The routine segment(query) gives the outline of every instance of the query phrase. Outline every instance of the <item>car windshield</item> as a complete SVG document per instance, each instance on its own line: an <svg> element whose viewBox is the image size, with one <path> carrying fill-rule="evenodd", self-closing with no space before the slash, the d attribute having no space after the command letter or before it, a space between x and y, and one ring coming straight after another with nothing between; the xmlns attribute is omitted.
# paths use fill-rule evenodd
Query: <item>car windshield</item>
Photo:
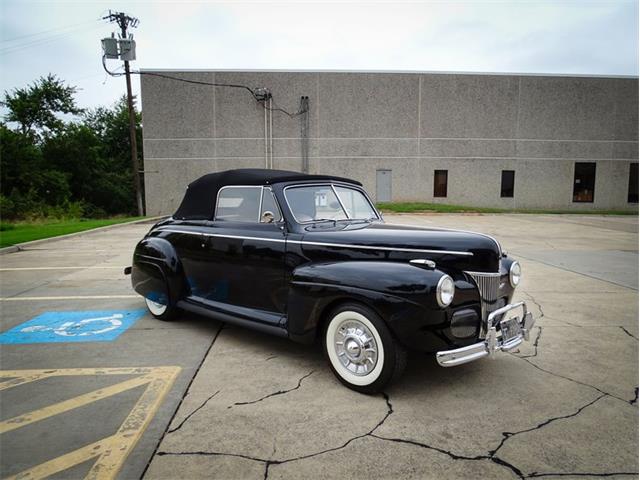
<svg viewBox="0 0 640 480"><path fill-rule="evenodd" d="M377 214L366 197L358 190L341 186L321 185L314 186L292 187L285 189L285 196L288 204L295 218L299 223L303 223L324 220L341 220L356 219L369 220L378 218Z"/></svg>

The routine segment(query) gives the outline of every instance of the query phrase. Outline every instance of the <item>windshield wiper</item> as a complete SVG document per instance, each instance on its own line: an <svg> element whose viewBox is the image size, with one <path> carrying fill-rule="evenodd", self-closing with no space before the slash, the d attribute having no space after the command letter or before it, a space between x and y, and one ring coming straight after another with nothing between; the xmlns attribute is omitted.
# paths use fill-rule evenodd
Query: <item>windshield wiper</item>
<svg viewBox="0 0 640 480"><path fill-rule="evenodd" d="M333 219L326 219L322 218L320 219L314 219L313 222L314 225L318 223L333 222L334 226L337 225L337 220Z"/></svg>

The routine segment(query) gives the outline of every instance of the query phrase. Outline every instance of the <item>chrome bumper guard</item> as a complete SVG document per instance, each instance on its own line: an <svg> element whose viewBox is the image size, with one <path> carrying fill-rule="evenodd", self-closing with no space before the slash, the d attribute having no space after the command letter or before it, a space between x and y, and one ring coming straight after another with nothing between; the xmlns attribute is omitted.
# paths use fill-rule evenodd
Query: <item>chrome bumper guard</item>
<svg viewBox="0 0 640 480"><path fill-rule="evenodd" d="M498 351L508 351L517 347L525 341L529 341L530 332L536 321L528 310L524 301L517 303L508 305L492 312L488 317L487 322L488 329L484 341L456 349L452 350L442 351L436 353L436 359L440 366L447 367L455 366L470 362L484 357L491 356ZM518 317L518 322L521 328L521 333L508 341L503 343L501 335L496 329L494 323L495 319L507 313L522 308L522 317Z"/></svg>

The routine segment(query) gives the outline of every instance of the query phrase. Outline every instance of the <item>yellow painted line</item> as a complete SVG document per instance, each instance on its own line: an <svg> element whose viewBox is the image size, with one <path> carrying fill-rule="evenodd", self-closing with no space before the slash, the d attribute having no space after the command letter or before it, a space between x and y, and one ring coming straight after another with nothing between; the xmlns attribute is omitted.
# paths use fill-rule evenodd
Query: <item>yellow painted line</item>
<svg viewBox="0 0 640 480"><path fill-rule="evenodd" d="M167 379L157 379L151 382L119 429L113 440L112 448L103 453L85 478L89 480L103 480L115 478L124 463L127 453L133 449L152 419L169 390L165 385ZM172 384L180 370L176 369L170 375L170 383Z"/></svg>
<svg viewBox="0 0 640 480"><path fill-rule="evenodd" d="M8 297L0 298L0 301L6 302L25 301L45 301L66 300L109 299L116 299L139 298L139 295L88 295L84 296L51 296L29 297Z"/></svg>
<svg viewBox="0 0 640 480"><path fill-rule="evenodd" d="M153 377L144 376L140 376L111 386L102 388L52 405L20 415L0 422L0 434L8 432L27 425L74 409L133 388L149 383Z"/></svg>
<svg viewBox="0 0 640 480"><path fill-rule="evenodd" d="M57 266L53 267L14 267L0 268L0 272L4 271L8 272L13 271L35 271L58 270L71 270L94 269L119 269L124 270L125 266Z"/></svg>
<svg viewBox="0 0 640 480"><path fill-rule="evenodd" d="M105 367L103 368L83 368L61 369L48 369L44 370L40 369L10 370L0 370L0 377L22 378L33 377L32 381L51 377L62 376L76 376L99 375L142 375L162 371L166 368L175 368L173 367ZM3 382L0 386L4 385Z"/></svg>
<svg viewBox="0 0 640 480"><path fill-rule="evenodd" d="M55 458L10 477L5 478L4 480L17 480L30 479L28 480L42 479L65 470L71 466L79 464L101 455L105 450L111 446L109 442L111 437L106 438L83 447L74 451Z"/></svg>
<svg viewBox="0 0 640 480"><path fill-rule="evenodd" d="M137 377L19 416L1 423L0 434L41 420L142 385L147 384L146 388L115 434L25 470L10 478L15 480L22 479L42 479L97 457L86 478L94 480L114 479L122 467L129 453L135 446L154 416L180 371L180 367L171 366L167 367L93 368L34 370L12 370L0 371L0 376L11 379L0 383L0 390L50 377L96 375L114 375L131 374Z"/></svg>

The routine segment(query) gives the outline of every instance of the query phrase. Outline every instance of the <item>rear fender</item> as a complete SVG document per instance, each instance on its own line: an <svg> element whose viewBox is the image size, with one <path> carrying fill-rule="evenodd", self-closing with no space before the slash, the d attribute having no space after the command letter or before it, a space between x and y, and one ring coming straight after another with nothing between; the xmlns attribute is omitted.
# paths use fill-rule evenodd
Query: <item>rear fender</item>
<svg viewBox="0 0 640 480"><path fill-rule="evenodd" d="M134 252L131 276L132 285L135 291L145 297L158 302L173 305L184 296L185 288L182 267L173 245L164 239L155 237L147 237L138 243Z"/></svg>

